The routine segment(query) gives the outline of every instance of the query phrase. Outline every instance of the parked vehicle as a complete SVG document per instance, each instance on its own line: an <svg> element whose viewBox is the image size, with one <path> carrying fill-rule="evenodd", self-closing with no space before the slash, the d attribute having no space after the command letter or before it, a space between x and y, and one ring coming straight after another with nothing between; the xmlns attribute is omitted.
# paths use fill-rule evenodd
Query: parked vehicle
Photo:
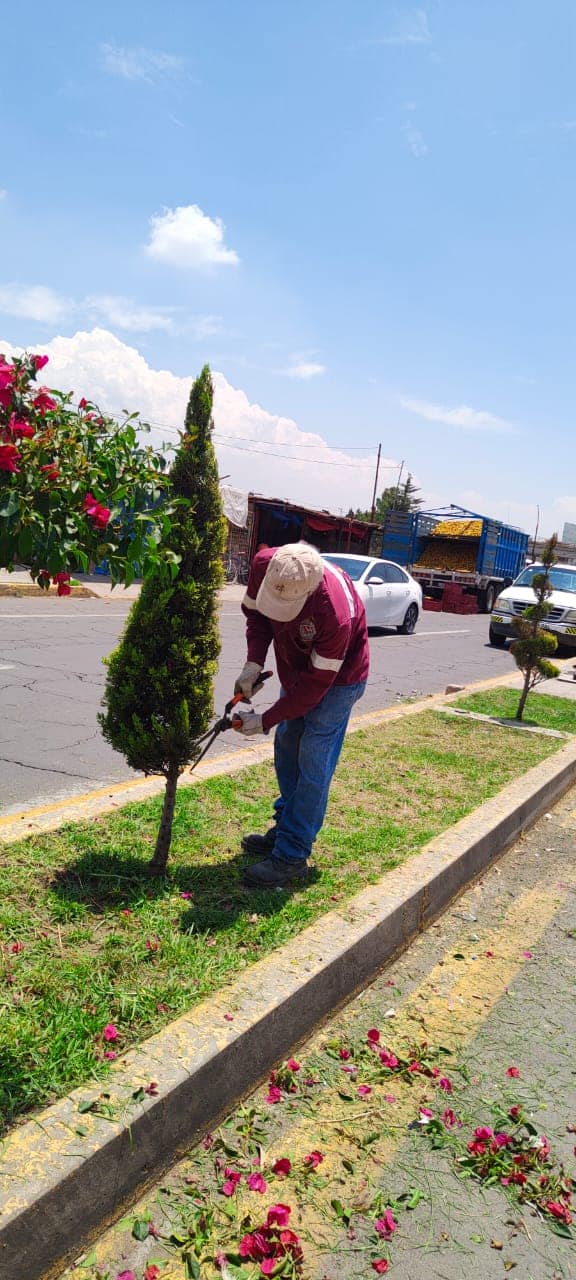
<svg viewBox="0 0 576 1280"><path fill-rule="evenodd" d="M327 553L322 557L328 562L344 570L352 580L365 606L368 625L395 628L403 634L409 635L414 632L422 606L422 590L408 572L393 562L365 556L342 553Z"/></svg>
<svg viewBox="0 0 576 1280"><path fill-rule="evenodd" d="M525 564L528 545L528 535L516 528L457 506L453 505L433 511L408 513L396 511L388 513L383 528L382 554L407 567L428 597L440 599L447 583L459 584L466 595L477 596L479 612L491 613L497 595L514 580Z"/></svg>
<svg viewBox="0 0 576 1280"><path fill-rule="evenodd" d="M576 565L557 564L548 571L553 591L549 601L550 611L541 626L557 636L559 644L576 650ZM535 575L543 572L543 566L536 563L524 569L515 582L497 597L490 621L489 639L492 646L503 647L508 639L514 636L513 623L514 617L521 615L528 606L535 603L536 597L531 584Z"/></svg>

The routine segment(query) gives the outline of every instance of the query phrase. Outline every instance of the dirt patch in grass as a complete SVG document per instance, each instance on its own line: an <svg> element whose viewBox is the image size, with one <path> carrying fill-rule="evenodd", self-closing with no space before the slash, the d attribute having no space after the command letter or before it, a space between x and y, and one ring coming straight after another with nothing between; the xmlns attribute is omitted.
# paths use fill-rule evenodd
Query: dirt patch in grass
<svg viewBox="0 0 576 1280"><path fill-rule="evenodd" d="M568 733L576 733L576 701L566 697L554 696L535 692L529 696L522 723L557 730ZM497 688L489 691L472 694L457 701L454 705L461 708L501 718L515 718L519 697L519 691L503 688Z"/></svg>
<svg viewBox="0 0 576 1280"><path fill-rule="evenodd" d="M256 892L243 889L241 875L246 859L239 854L240 835L250 829L267 829L275 790L272 765L257 765L238 774L180 788L169 875L159 883L146 875L162 806L160 797L128 805L117 812L2 848L0 857L3 891L0 903L0 1106L5 1124L107 1069L106 1053L120 1053L232 979L239 971L293 936L325 912L400 863L511 780L559 749L559 741L528 735L514 740L514 751L499 728L425 713L349 735L333 787L327 821L315 850L315 873L308 885L293 891ZM102 1030L113 1022L118 1038L106 1042Z"/></svg>

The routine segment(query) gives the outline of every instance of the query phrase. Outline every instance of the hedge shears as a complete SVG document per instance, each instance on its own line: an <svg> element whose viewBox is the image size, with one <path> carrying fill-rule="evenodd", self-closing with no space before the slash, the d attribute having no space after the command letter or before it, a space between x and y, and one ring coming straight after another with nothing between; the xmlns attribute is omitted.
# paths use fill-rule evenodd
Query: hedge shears
<svg viewBox="0 0 576 1280"><path fill-rule="evenodd" d="M252 700L240 692L232 697L225 706L224 713L208 731L197 740L198 745L204 744L200 754L190 768L190 773L194 770L207 753L220 733L232 728L236 728L242 723L240 718L232 716L233 708L242 702L247 704ZM265 681L272 677L273 671L265 671L260 673L257 682L252 691L252 696L261 689Z"/></svg>

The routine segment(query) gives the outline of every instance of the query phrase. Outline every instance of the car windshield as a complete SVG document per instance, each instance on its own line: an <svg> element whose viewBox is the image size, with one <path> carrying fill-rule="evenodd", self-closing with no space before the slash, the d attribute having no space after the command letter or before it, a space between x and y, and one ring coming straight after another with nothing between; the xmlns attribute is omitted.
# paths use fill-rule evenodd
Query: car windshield
<svg viewBox="0 0 576 1280"><path fill-rule="evenodd" d="M552 587L557 591L570 592L576 594L576 569L557 565L549 571L549 576ZM543 572L543 565L531 565L515 581L514 586L530 587L535 576Z"/></svg>
<svg viewBox="0 0 576 1280"><path fill-rule="evenodd" d="M347 573L351 580L359 580L365 571L370 561L367 559L357 559L350 557L331 554L323 557L329 562L337 565Z"/></svg>

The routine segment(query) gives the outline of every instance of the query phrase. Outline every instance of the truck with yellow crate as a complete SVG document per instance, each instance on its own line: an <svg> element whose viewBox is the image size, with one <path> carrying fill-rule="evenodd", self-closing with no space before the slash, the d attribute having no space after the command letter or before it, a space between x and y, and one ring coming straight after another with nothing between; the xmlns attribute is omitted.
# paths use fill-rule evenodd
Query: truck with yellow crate
<svg viewBox="0 0 576 1280"><path fill-rule="evenodd" d="M405 512L391 511L387 514L383 528L382 556L404 566L421 585L425 598L441 600L450 584L457 584L464 596L476 596L478 612L491 613L496 598L501 590L511 584L526 564L529 536L520 529L452 504L432 511Z"/></svg>

